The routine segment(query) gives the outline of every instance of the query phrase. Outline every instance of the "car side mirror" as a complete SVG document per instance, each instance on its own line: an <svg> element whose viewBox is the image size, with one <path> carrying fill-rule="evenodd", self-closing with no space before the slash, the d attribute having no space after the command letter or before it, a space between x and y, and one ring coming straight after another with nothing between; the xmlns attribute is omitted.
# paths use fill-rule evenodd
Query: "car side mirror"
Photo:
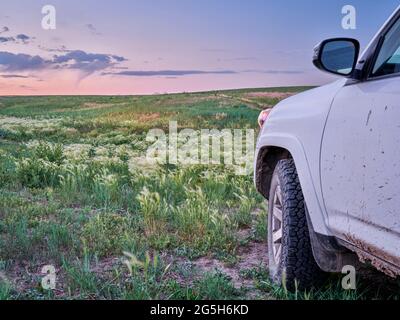
<svg viewBox="0 0 400 320"><path fill-rule="evenodd" d="M338 75L345 76L350 76L355 69L359 55L360 45L357 40L349 38L335 38L333 39L329 39L322 42L314 48L314 53L313 62L316 67L321 70Z"/></svg>

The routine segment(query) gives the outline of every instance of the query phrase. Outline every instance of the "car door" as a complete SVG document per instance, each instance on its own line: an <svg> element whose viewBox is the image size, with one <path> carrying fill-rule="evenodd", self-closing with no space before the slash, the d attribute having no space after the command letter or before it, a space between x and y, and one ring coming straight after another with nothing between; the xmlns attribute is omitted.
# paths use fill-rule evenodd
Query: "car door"
<svg viewBox="0 0 400 320"><path fill-rule="evenodd" d="M362 82L352 83L343 87L334 99L327 121L321 148L321 184L329 226L337 236L372 254L400 267L400 120L400 22L396 21L384 36L377 52L368 79Z"/></svg>

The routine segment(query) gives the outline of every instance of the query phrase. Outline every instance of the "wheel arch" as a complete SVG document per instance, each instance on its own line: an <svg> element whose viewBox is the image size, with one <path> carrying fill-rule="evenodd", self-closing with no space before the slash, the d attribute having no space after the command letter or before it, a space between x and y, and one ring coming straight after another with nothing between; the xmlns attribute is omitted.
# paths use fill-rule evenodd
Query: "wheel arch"
<svg viewBox="0 0 400 320"><path fill-rule="evenodd" d="M342 267L350 262L354 264L358 261L353 254L337 243L336 239L328 229L327 218L320 204L312 178L307 159L301 143L295 137L279 136L274 137L268 136L257 150L255 168L255 182L257 190L268 200L272 176L276 166L279 161L285 159L293 159L303 193L304 198L306 205L306 214L314 256L321 269L328 272L340 272ZM263 140L261 136L259 143Z"/></svg>
<svg viewBox="0 0 400 320"><path fill-rule="evenodd" d="M264 136L260 136L256 153L254 179L257 190L268 200L271 179L276 165L279 160L292 158L295 164L310 217L314 230L319 233L328 236L332 235L327 226L327 217L325 212L318 197L316 188L314 184L309 165L302 143L294 136L286 134L269 134ZM320 177L316 177L317 182Z"/></svg>
<svg viewBox="0 0 400 320"><path fill-rule="evenodd" d="M273 146L267 146L262 148L258 154L256 165L256 173L255 177L256 187L259 192L267 199L269 198L269 195L273 173L277 164L280 160L292 158L291 153L287 149L279 147Z"/></svg>

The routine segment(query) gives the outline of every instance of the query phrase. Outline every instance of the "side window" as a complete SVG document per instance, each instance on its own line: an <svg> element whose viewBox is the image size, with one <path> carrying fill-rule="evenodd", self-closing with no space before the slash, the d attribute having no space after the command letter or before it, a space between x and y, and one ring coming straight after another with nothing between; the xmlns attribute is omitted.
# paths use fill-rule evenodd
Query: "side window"
<svg viewBox="0 0 400 320"><path fill-rule="evenodd" d="M400 20L398 20L389 31L385 36L383 44L379 53L372 72L372 77L384 76L393 74L400 73Z"/></svg>

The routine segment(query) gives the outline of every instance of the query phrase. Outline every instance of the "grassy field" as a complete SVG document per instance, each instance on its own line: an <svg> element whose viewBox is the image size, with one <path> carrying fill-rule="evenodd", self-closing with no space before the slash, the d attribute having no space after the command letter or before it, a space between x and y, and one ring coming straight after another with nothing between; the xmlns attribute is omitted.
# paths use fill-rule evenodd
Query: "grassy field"
<svg viewBox="0 0 400 320"><path fill-rule="evenodd" d="M81 97L0 97L0 299L353 299L382 297L376 284L363 286L356 291L342 291L339 276L333 276L326 286L312 292L291 294L269 283L266 265L266 204L254 189L251 175L239 177L228 166L177 166L169 165L149 166L141 161L147 151L146 133L153 128L168 129L169 120L177 121L180 128L207 129L256 129L259 110L273 106L282 99L308 88L272 88L188 94L176 94L155 96ZM41 287L44 265L54 265L56 272L56 289L48 291Z"/></svg>

